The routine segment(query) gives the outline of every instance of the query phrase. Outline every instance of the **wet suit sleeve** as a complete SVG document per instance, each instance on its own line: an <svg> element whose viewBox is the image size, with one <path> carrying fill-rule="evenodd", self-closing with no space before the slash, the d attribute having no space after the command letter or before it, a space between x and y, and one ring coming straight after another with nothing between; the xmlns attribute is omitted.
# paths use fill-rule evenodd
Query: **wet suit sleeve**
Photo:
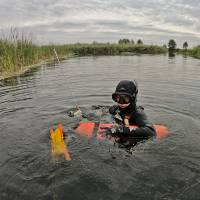
<svg viewBox="0 0 200 200"><path fill-rule="evenodd" d="M128 129L130 128L124 127L124 134L128 136L126 137L129 137L137 139L147 139L151 137L156 136L156 134L155 130L153 126L148 120L145 113L144 114L143 108L138 108L135 113L133 117L133 124L137 125L139 127L137 128L132 130Z"/></svg>
<svg viewBox="0 0 200 200"><path fill-rule="evenodd" d="M137 125L138 127L138 128L131 130L127 127L123 127L123 130L117 131L116 129L116 135L128 138L128 137L138 139L147 139L156 135L155 129L154 129L152 124L148 121L146 114L145 115L144 110L142 107L138 107L134 112L130 120L130 124ZM116 115L116 114L118 110L118 106L114 105L109 108L109 111L113 116ZM122 119L124 115L121 112L120 114L122 117ZM116 120L115 118L116 122L119 122Z"/></svg>
<svg viewBox="0 0 200 200"><path fill-rule="evenodd" d="M124 127L124 136L128 137L129 138L142 139L140 140L145 139L147 139L151 137L154 137L156 134L154 128L150 126L146 126L144 127L140 127L133 130L128 129L130 128Z"/></svg>

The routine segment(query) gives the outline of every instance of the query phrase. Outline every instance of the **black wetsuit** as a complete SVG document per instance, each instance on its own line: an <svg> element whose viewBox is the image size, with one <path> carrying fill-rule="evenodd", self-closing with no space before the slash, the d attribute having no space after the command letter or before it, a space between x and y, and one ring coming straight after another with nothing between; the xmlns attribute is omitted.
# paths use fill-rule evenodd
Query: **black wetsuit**
<svg viewBox="0 0 200 200"><path fill-rule="evenodd" d="M129 130L129 128L123 126L123 133L120 134L118 133L116 133L116 135L119 134L119 135L120 136L132 139L140 140L147 139L156 135L155 129L154 129L152 124L148 121L146 114L144 112L144 108L140 106L138 107L133 103L126 108L123 108L123 109L116 105L110 107L109 111L112 115L117 123L120 124L124 125L124 119L127 118L129 119L129 124L138 126L138 128L131 130ZM121 121L117 116L117 115L121 117Z"/></svg>

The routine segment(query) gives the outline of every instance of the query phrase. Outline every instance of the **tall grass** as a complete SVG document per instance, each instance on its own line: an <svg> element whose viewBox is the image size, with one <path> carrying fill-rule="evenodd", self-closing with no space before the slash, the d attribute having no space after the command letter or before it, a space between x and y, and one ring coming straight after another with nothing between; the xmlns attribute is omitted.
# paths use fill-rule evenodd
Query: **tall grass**
<svg viewBox="0 0 200 200"><path fill-rule="evenodd" d="M11 30L11 32L8 38L2 39L0 39L0 61L1 71L7 70L8 71L14 71L18 69L20 67L28 65L34 63L34 62L37 58L38 47L32 43L32 41L27 37L23 34L21 34L21 35L14 30Z"/></svg>
<svg viewBox="0 0 200 200"><path fill-rule="evenodd" d="M151 45L144 45L122 44L84 44L62 45L46 45L40 46L33 43L30 35L22 33L20 33L15 29L11 29L9 36L5 38L0 38L0 73L10 73L18 71L24 67L35 64L47 59L55 59L54 49L56 49L57 53L59 57L66 57L73 54L78 56L99 55L120 55L126 53L154 54L167 53L167 48Z"/></svg>
<svg viewBox="0 0 200 200"><path fill-rule="evenodd" d="M189 54L194 57L200 59L200 45L197 46L190 50Z"/></svg>
<svg viewBox="0 0 200 200"><path fill-rule="evenodd" d="M0 73L10 73L15 72L23 68L23 67L35 64L47 59L51 59L55 58L55 55L53 49L56 48L59 56L65 56L69 54L70 53L67 49L62 46L56 46L52 45L44 46L40 46L33 44L32 39L29 35L17 32L17 31L13 29L10 31L10 35L6 38L0 38Z"/></svg>

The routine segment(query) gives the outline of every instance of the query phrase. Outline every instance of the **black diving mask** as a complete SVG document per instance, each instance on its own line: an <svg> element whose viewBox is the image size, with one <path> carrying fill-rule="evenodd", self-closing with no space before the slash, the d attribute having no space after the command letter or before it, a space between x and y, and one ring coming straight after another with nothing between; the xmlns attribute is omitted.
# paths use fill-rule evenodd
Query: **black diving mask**
<svg viewBox="0 0 200 200"><path fill-rule="evenodd" d="M112 96L112 99L119 104L127 104L131 103L132 98L128 95L124 94L116 94L115 92Z"/></svg>

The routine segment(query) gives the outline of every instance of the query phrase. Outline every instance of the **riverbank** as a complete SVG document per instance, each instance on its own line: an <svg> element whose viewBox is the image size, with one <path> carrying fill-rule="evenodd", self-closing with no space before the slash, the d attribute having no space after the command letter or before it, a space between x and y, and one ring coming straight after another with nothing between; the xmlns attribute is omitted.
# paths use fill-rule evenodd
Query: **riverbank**
<svg viewBox="0 0 200 200"><path fill-rule="evenodd" d="M189 51L189 55L195 58L200 59L200 45L196 46L198 47L195 47Z"/></svg>
<svg viewBox="0 0 200 200"><path fill-rule="evenodd" d="M167 53L167 49L166 48L154 45L148 45L128 44L111 44L107 43L109 44L81 44L69 46L69 49L75 54L79 56L89 56L89 55L93 56L97 56L116 55L123 55L128 54L126 55L133 54L163 54Z"/></svg>
<svg viewBox="0 0 200 200"><path fill-rule="evenodd" d="M23 41L19 40L16 42L5 40L0 40L0 51L1 55L0 60L0 80L13 76L16 76L24 73L30 69L41 65L47 63L57 60L56 53L59 59L65 59L76 56L95 56L118 55L123 55L146 54L165 54L168 52L167 48L162 47L154 45L150 45L116 44L108 44L110 43L102 44L84 44L62 45L51 45L39 46L32 44L32 42L27 40ZM179 53L184 54L200 59L200 45L192 49L184 50L180 50Z"/></svg>
<svg viewBox="0 0 200 200"><path fill-rule="evenodd" d="M168 53L166 48L154 45L144 45L122 44L108 44L110 43L102 44L84 44L62 45L52 45L38 46L33 44L30 40L25 39L19 39L16 41L2 40L1 38L0 43L0 52L1 56L0 61L0 80L8 77L17 75L21 74L25 72L31 68L57 59L57 55L59 59L64 58L68 58L74 56L85 56L120 55L143 54L159 54Z"/></svg>
<svg viewBox="0 0 200 200"><path fill-rule="evenodd" d="M175 52L178 54L180 54L186 56L190 56L197 59L200 59L200 45L199 45L195 47L194 47L191 49L180 49L177 51Z"/></svg>
<svg viewBox="0 0 200 200"><path fill-rule="evenodd" d="M25 72L31 68L39 66L45 63L52 62L59 59L66 59L70 57L77 56L96 56L119 55L123 55L146 54L165 54L169 51L166 47L154 45L134 44L116 44L104 43L82 44L53 45L45 45L41 46L33 44L32 40L25 36L26 35L21 35L13 31L9 39L0 39L0 80L3 79L25 73ZM188 55L196 58L200 58L200 46L195 47L195 48L187 50L180 50L179 53Z"/></svg>
<svg viewBox="0 0 200 200"><path fill-rule="evenodd" d="M34 44L29 40L24 38L20 39L11 40L4 39L0 39L0 80L11 76L15 76L21 74L22 74L31 68L32 68L45 63L51 62L57 58L55 54L57 53L59 58L61 59L70 57L74 54L68 49L65 48L67 47L61 46L50 45L46 46L38 46ZM55 49L57 49L56 51L55 53Z"/></svg>
<svg viewBox="0 0 200 200"><path fill-rule="evenodd" d="M0 80L15 76L17 76L23 74L33 68L36 68L42 65L55 62L58 62L57 59L53 58L48 58L50 59L47 59L40 61L35 64L24 66L22 66L14 70L6 70L0 73ZM75 56L72 55L68 55L64 57L59 57L59 60L67 59Z"/></svg>

